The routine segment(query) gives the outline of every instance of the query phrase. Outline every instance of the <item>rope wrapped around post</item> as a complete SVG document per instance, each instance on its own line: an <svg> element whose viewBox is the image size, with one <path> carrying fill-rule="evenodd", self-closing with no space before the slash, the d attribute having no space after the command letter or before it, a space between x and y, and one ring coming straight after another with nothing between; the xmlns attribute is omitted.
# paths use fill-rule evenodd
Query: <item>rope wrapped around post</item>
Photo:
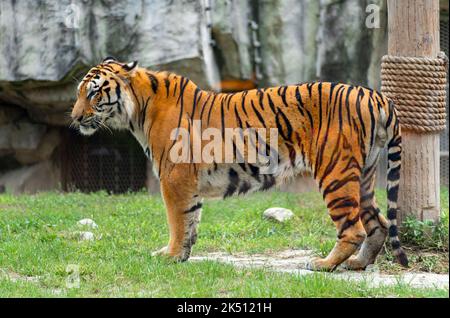
<svg viewBox="0 0 450 318"><path fill-rule="evenodd" d="M403 129L411 130L421 132L437 132L445 129L446 121L446 98L448 59L444 52L440 52L437 58L392 56L388 55L383 56L381 67L382 93L388 98L394 101L401 125Z"/></svg>

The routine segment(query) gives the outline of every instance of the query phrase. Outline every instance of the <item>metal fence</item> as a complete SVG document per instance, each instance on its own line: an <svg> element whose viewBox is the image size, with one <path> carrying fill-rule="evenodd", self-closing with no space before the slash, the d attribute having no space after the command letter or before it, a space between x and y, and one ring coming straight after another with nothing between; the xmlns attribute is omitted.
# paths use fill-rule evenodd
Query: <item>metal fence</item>
<svg viewBox="0 0 450 318"><path fill-rule="evenodd" d="M104 190L110 193L121 193L129 191L137 191L146 187L147 171L147 160L143 152L141 147L130 133L116 131L112 134L108 132L98 132L92 136L88 137L84 137L72 130L67 130L64 134L63 148L61 152L61 166L62 188L66 191L71 191L78 190L84 192L90 192Z"/></svg>

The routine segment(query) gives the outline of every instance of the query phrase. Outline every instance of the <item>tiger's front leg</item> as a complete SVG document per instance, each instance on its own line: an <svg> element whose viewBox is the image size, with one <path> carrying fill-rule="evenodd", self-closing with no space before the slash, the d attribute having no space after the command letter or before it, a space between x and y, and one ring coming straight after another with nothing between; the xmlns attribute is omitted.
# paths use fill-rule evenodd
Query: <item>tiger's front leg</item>
<svg viewBox="0 0 450 318"><path fill-rule="evenodd" d="M202 198L196 192L196 185L194 181L190 182L187 180L195 180L192 176L188 176L192 178L178 177L174 177L178 174L174 171L173 178L161 180L161 192L165 203L170 236L168 245L158 251L153 253L153 255L163 255L171 257L176 261L185 261L190 257L192 246L196 243L197 237L198 225L201 219L202 203ZM182 184L176 180L183 180Z"/></svg>
<svg viewBox="0 0 450 318"><path fill-rule="evenodd" d="M323 259L317 258L312 260L308 266L310 270L325 271L332 271L339 265L350 257L360 246L366 238L366 233L364 228L360 219L360 204L359 181L359 176L354 172L350 172L347 176L343 176L344 181L332 182L321 188L330 216L335 224L337 232L337 241L334 247L327 257Z"/></svg>

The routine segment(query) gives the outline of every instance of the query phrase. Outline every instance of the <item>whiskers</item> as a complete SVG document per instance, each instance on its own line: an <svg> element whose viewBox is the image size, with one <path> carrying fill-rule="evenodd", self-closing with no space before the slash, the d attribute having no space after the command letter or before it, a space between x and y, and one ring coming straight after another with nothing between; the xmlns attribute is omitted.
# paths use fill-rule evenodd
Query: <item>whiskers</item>
<svg viewBox="0 0 450 318"><path fill-rule="evenodd" d="M94 121L96 124L98 126L102 128L104 128L112 135L113 133L111 129L104 123L98 119L96 119L98 118L94 119Z"/></svg>
<svg viewBox="0 0 450 318"><path fill-rule="evenodd" d="M74 129L78 128L80 124L79 123L75 121L71 121L69 125L69 128Z"/></svg>

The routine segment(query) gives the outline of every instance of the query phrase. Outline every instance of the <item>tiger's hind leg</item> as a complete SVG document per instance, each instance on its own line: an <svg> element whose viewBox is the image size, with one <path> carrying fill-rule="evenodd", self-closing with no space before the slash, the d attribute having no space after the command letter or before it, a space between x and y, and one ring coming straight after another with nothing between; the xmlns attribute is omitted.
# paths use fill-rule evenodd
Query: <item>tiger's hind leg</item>
<svg viewBox="0 0 450 318"><path fill-rule="evenodd" d="M361 208L360 217L368 237L365 239L361 248L357 255L349 258L345 263L345 267L349 269L356 270L365 269L369 265L374 263L379 253L385 242L388 230L388 222L380 212L375 201L374 192L377 161L370 169L366 170L363 174L361 182Z"/></svg>
<svg viewBox="0 0 450 318"><path fill-rule="evenodd" d="M165 255L170 257L177 261L185 261L190 257L192 246L196 243L197 239L198 225L201 219L202 205L202 198L195 192L196 185L185 181L181 183L177 181L172 182L167 180L161 180L161 189L167 212L167 217L169 228L169 232L170 236L168 245L158 251L153 253L153 255ZM190 180L186 178L178 178L178 180Z"/></svg>
<svg viewBox="0 0 450 318"><path fill-rule="evenodd" d="M366 236L365 231L360 219L360 192L359 194L360 180L359 173L355 172L350 172L340 180L336 180L329 182L323 188L319 185L323 194L330 215L337 229L337 241L334 247L327 257L323 259L317 258L311 261L308 267L313 270L332 271L354 253L364 240Z"/></svg>

